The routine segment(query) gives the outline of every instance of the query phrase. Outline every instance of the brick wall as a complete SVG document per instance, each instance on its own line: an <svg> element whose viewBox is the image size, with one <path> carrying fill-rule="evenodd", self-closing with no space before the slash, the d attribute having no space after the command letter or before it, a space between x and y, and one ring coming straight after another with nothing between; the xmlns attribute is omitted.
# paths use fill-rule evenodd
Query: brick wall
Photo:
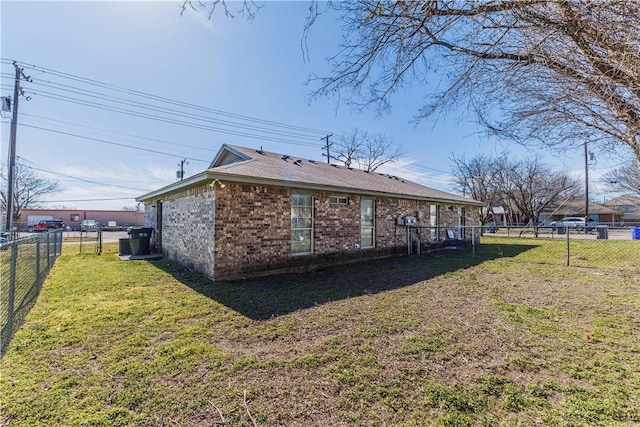
<svg viewBox="0 0 640 427"><path fill-rule="evenodd" d="M363 196L352 194L303 190L226 182L225 188L205 186L174 194L163 199L162 246L165 255L216 280L233 279L286 271L302 271L353 260L407 254L407 228L396 224L396 218L410 215L416 217L416 226L429 227L430 203L423 201ZM292 193L312 195L314 209L313 254L292 255L290 246L291 230L291 210L290 199ZM375 202L375 248L360 248L360 203L362 198L373 198ZM458 227L458 212L456 207L451 213L441 209L440 216L442 227ZM155 210L149 206L145 208L147 225L155 224ZM348 198L348 205L330 204L331 196ZM472 225L474 208L466 208L467 224Z"/></svg>
<svg viewBox="0 0 640 427"><path fill-rule="evenodd" d="M167 258L172 259L190 268L203 273L211 278L215 278L214 265L214 257L215 241L214 237L216 193L210 186L202 186L165 197L162 202L162 247L163 253Z"/></svg>
<svg viewBox="0 0 640 427"><path fill-rule="evenodd" d="M220 279L237 278L284 271L301 271L352 260L406 254L407 240L406 227L396 225L396 217L410 215L417 217L416 225L429 225L429 202L389 198L375 198L375 248L360 248L360 203L362 196L354 194L312 191L254 185L229 184L223 189L217 190L215 237L215 278ZM290 198L292 193L313 196L314 215L313 254L292 255L290 245L291 227ZM331 196L348 198L348 205L330 203Z"/></svg>

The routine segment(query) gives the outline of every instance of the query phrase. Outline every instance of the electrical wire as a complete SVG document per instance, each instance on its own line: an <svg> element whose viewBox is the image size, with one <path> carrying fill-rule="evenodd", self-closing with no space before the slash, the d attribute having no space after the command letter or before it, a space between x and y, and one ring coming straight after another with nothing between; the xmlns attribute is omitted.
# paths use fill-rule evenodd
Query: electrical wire
<svg viewBox="0 0 640 427"><path fill-rule="evenodd" d="M209 159L206 161L201 159L190 157L179 156L173 153L169 153L156 150L149 149L118 143L112 141L108 141L103 139L84 136L67 132L51 129L25 124L20 124L22 126L45 131L64 135L103 143L117 146L124 147L141 151L150 152L156 154L164 155L172 157L183 157L189 160L206 163L210 163Z"/></svg>
<svg viewBox="0 0 640 427"><path fill-rule="evenodd" d="M129 190L136 191L140 191L147 192L151 190L145 189L140 188L130 187L121 186L116 184L99 182L77 177L60 172L57 172L33 166L30 166L24 163L19 163L20 166L25 167L29 169L51 174L57 176L63 176L74 180L83 182L102 186L119 188ZM20 160L26 161L30 163L35 164L35 163L21 157L17 157Z"/></svg>
<svg viewBox="0 0 640 427"><path fill-rule="evenodd" d="M322 145L294 141L241 132L236 132L210 126L200 125L196 123L179 120L170 119L145 113L138 112L131 110L125 110L112 107L106 105L60 95L50 95L46 92L24 91L28 93L52 99L73 103L73 104L87 106L118 113L123 114L123 112L128 115L152 120L169 124L174 124L186 127L197 129L212 131L225 134L239 136L266 141L270 141L296 145L320 148Z"/></svg>
<svg viewBox="0 0 640 427"><path fill-rule="evenodd" d="M273 126L319 134L327 134L332 132L327 131L283 123L230 112L197 105L136 90L121 87L71 74L31 64L27 64L15 61L20 66L25 67L58 77L85 84L99 87L143 98L181 107L203 112L207 112L227 117ZM0 61L5 64L12 64L14 61L6 58L0 58Z"/></svg>
<svg viewBox="0 0 640 427"><path fill-rule="evenodd" d="M249 126L223 120L217 119L202 115L193 113L187 114L177 110L170 110L165 107L162 107L151 104L121 99L114 100L114 98L98 92L83 90L71 90L77 88L67 85L57 85L67 88L64 92L72 93L78 95L84 96L88 93L91 98L105 101L109 101L116 104L116 108L121 105L125 105L144 110L148 110L159 113L165 113L180 117L199 120L204 122L213 123L234 128L253 131L261 131L266 133L312 140L316 140L317 138L298 133L279 131L263 127ZM49 95L60 95L40 90L40 94L45 93ZM32 84L48 87L34 80Z"/></svg>
<svg viewBox="0 0 640 427"><path fill-rule="evenodd" d="M174 142L153 138L132 134L117 131L98 128L77 123L71 122L25 113L20 113L20 117L29 117L57 123L67 124L69 125L97 131L109 134L121 135L145 140L155 142L172 145L197 150L207 151L208 152L215 153L219 150L209 148L205 148Z"/></svg>

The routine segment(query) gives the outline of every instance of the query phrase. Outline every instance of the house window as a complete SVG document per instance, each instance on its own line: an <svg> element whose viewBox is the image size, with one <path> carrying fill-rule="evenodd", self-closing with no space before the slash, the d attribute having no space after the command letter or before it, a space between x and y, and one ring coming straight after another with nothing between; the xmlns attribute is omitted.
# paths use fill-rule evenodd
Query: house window
<svg viewBox="0 0 640 427"><path fill-rule="evenodd" d="M313 229L313 197L309 195L299 195L295 194L291 196L291 254L301 254L312 253L313 249L312 243Z"/></svg>
<svg viewBox="0 0 640 427"><path fill-rule="evenodd" d="M70 214L70 221L75 222L79 222L80 220L80 214Z"/></svg>
<svg viewBox="0 0 640 427"><path fill-rule="evenodd" d="M430 235L432 239L437 240L439 235L439 209L438 205L432 204L430 207Z"/></svg>
<svg viewBox="0 0 640 427"><path fill-rule="evenodd" d="M458 207L458 224L459 228L458 233L460 239L464 239L465 237L465 228L466 224L465 215L465 208L463 207Z"/></svg>
<svg viewBox="0 0 640 427"><path fill-rule="evenodd" d="M346 197L342 197L332 196L329 198L330 204L345 205L349 204L348 203L348 198Z"/></svg>
<svg viewBox="0 0 640 427"><path fill-rule="evenodd" d="M375 204L374 200L368 199L361 199L361 248L369 248L374 247L375 243L374 234L375 227L374 220L374 212Z"/></svg>

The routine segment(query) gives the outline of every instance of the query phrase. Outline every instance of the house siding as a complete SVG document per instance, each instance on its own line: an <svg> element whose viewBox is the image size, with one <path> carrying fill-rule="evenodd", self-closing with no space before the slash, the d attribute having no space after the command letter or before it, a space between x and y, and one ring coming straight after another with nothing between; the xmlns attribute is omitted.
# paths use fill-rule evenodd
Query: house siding
<svg viewBox="0 0 640 427"><path fill-rule="evenodd" d="M294 189L282 187L233 183L226 181L225 187L205 185L165 196L162 201L162 251L165 256L216 280L228 280L284 272L299 272L357 260L403 255L407 253L407 228L396 224L397 217L415 216L417 227L429 227L431 202L385 197L362 196L358 194ZM291 254L291 198L292 194L313 195L313 251L309 254ZM360 248L360 218L362 198L375 200L375 246L371 248ZM458 221L457 205L450 212L440 207L440 239L446 237L446 228L457 229ZM156 202L146 207L146 225L156 227ZM477 217L475 208L466 207L466 225L473 225ZM346 205L330 203L330 196L348 198ZM428 231L423 231L424 243L428 243L430 237Z"/></svg>
<svg viewBox="0 0 640 427"><path fill-rule="evenodd" d="M209 186L202 186L197 188L170 195L162 200L162 252L168 258L176 261L194 270L201 272L211 278L215 278L214 271L216 192ZM155 222L155 209L147 217L150 225Z"/></svg>
<svg viewBox="0 0 640 427"><path fill-rule="evenodd" d="M354 194L291 189L287 188L227 183L224 189L217 190L214 271L210 276L217 280L241 278L287 271L302 271L359 259L374 258L407 254L407 228L396 225L396 218L408 215L419 217L416 222L416 226L429 226L429 202L391 198L375 198L375 248L360 248L360 203L362 199L371 197ZM313 223L313 253L291 255L290 237L291 233L291 208L290 199L292 194L313 195L314 216ZM457 211L443 216L445 223L458 224ZM329 203L332 196L348 198L348 204L344 205ZM467 214L469 223L472 215Z"/></svg>

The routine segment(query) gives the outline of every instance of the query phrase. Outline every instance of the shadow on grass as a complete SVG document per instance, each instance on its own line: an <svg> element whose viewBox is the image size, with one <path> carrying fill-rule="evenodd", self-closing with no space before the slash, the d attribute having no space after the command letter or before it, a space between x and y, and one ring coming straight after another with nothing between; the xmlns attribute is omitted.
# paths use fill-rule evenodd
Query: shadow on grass
<svg viewBox="0 0 640 427"><path fill-rule="evenodd" d="M150 261L159 268L172 275L183 284L204 295L254 320L263 320L322 304L367 294L374 294L407 286L451 272L471 267L493 259L516 256L537 246L535 245L506 245L488 244L477 247L473 258L471 249L453 250L442 251L438 253L419 257L401 257L362 261L355 263L328 267L314 272L276 275L239 281L213 282L201 274L189 270L177 263L164 261Z"/></svg>

